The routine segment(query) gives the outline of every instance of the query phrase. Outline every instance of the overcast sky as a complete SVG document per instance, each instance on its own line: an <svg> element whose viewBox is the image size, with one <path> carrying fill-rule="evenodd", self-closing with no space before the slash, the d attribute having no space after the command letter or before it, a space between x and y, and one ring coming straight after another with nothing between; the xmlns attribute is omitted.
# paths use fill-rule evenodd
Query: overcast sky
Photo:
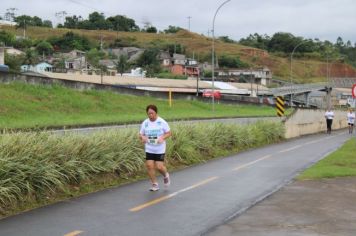
<svg viewBox="0 0 356 236"><path fill-rule="evenodd" d="M350 0L236 0L232 0L221 7L216 17L215 24L215 36L227 36L232 39L238 40L254 33L272 35L277 32L287 32L306 38L335 41L339 35L345 41L350 40L352 44L356 43L356 0ZM49 19L56 25L60 19L55 16L57 12L65 11L67 16L76 15L87 19L89 14L95 11L102 12L107 17L114 15L124 15L135 20L136 24L142 27L144 22L149 22L160 30L167 29L169 25L177 26L188 29L190 24L190 30L197 33L207 35L212 28L214 13L225 0L115 0L19 0L1 0L0 15L4 16L8 8L16 8L15 15L23 15L38 16L44 20Z"/></svg>

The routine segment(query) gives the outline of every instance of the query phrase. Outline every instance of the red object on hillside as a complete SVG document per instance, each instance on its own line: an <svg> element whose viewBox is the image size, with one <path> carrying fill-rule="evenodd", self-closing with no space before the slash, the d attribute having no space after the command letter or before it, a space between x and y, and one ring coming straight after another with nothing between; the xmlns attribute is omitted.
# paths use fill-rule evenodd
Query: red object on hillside
<svg viewBox="0 0 356 236"><path fill-rule="evenodd" d="M212 90L204 90L202 96L205 97L212 97L213 95L213 94ZM214 98L216 99L220 99L221 97L221 92L217 90L215 90L214 93Z"/></svg>
<svg viewBox="0 0 356 236"><path fill-rule="evenodd" d="M356 98L356 84L354 84L352 88L352 94L353 98Z"/></svg>

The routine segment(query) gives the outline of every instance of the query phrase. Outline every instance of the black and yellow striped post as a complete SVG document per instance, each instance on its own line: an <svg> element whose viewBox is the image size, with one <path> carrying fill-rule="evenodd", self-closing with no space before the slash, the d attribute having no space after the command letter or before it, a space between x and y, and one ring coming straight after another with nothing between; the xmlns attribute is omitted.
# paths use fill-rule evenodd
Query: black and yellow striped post
<svg viewBox="0 0 356 236"><path fill-rule="evenodd" d="M276 99L276 103L277 115L280 117L284 116L285 107L284 106L285 104L284 97L280 96L279 95Z"/></svg>

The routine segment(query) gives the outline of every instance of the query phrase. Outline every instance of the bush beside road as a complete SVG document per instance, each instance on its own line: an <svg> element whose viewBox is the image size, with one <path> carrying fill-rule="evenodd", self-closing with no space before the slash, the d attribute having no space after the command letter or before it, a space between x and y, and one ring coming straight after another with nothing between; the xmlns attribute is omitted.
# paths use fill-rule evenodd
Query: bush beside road
<svg viewBox="0 0 356 236"><path fill-rule="evenodd" d="M100 132L89 134L76 134L58 135L47 132L8 133L0 135L0 215L5 216L83 194L100 190L112 186L116 186L126 182L130 182L147 177L143 170L144 164L144 150L137 137L138 129L123 129L118 131ZM253 124L243 125L217 123L213 124L196 124L172 125L173 138L168 139L167 160L171 170L204 162L210 159L236 153L243 150L277 142L283 139L284 127L280 122L258 122Z"/></svg>

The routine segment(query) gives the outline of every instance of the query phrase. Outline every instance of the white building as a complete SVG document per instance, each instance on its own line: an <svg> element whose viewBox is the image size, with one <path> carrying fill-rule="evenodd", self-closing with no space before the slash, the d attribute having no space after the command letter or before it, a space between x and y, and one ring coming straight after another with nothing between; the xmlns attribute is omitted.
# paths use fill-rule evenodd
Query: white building
<svg viewBox="0 0 356 236"><path fill-rule="evenodd" d="M21 67L21 71L24 72L28 72L28 71L40 73L45 72L51 72L53 67L53 66L45 62L42 62L35 65L22 65Z"/></svg>
<svg viewBox="0 0 356 236"><path fill-rule="evenodd" d="M263 85L265 86L269 84L272 78L272 72L266 67L262 68L254 69L221 69L217 70L218 76L219 77L224 77L239 78L241 79L242 77L247 79L248 80L252 79L252 81L245 81L247 82L251 82Z"/></svg>

